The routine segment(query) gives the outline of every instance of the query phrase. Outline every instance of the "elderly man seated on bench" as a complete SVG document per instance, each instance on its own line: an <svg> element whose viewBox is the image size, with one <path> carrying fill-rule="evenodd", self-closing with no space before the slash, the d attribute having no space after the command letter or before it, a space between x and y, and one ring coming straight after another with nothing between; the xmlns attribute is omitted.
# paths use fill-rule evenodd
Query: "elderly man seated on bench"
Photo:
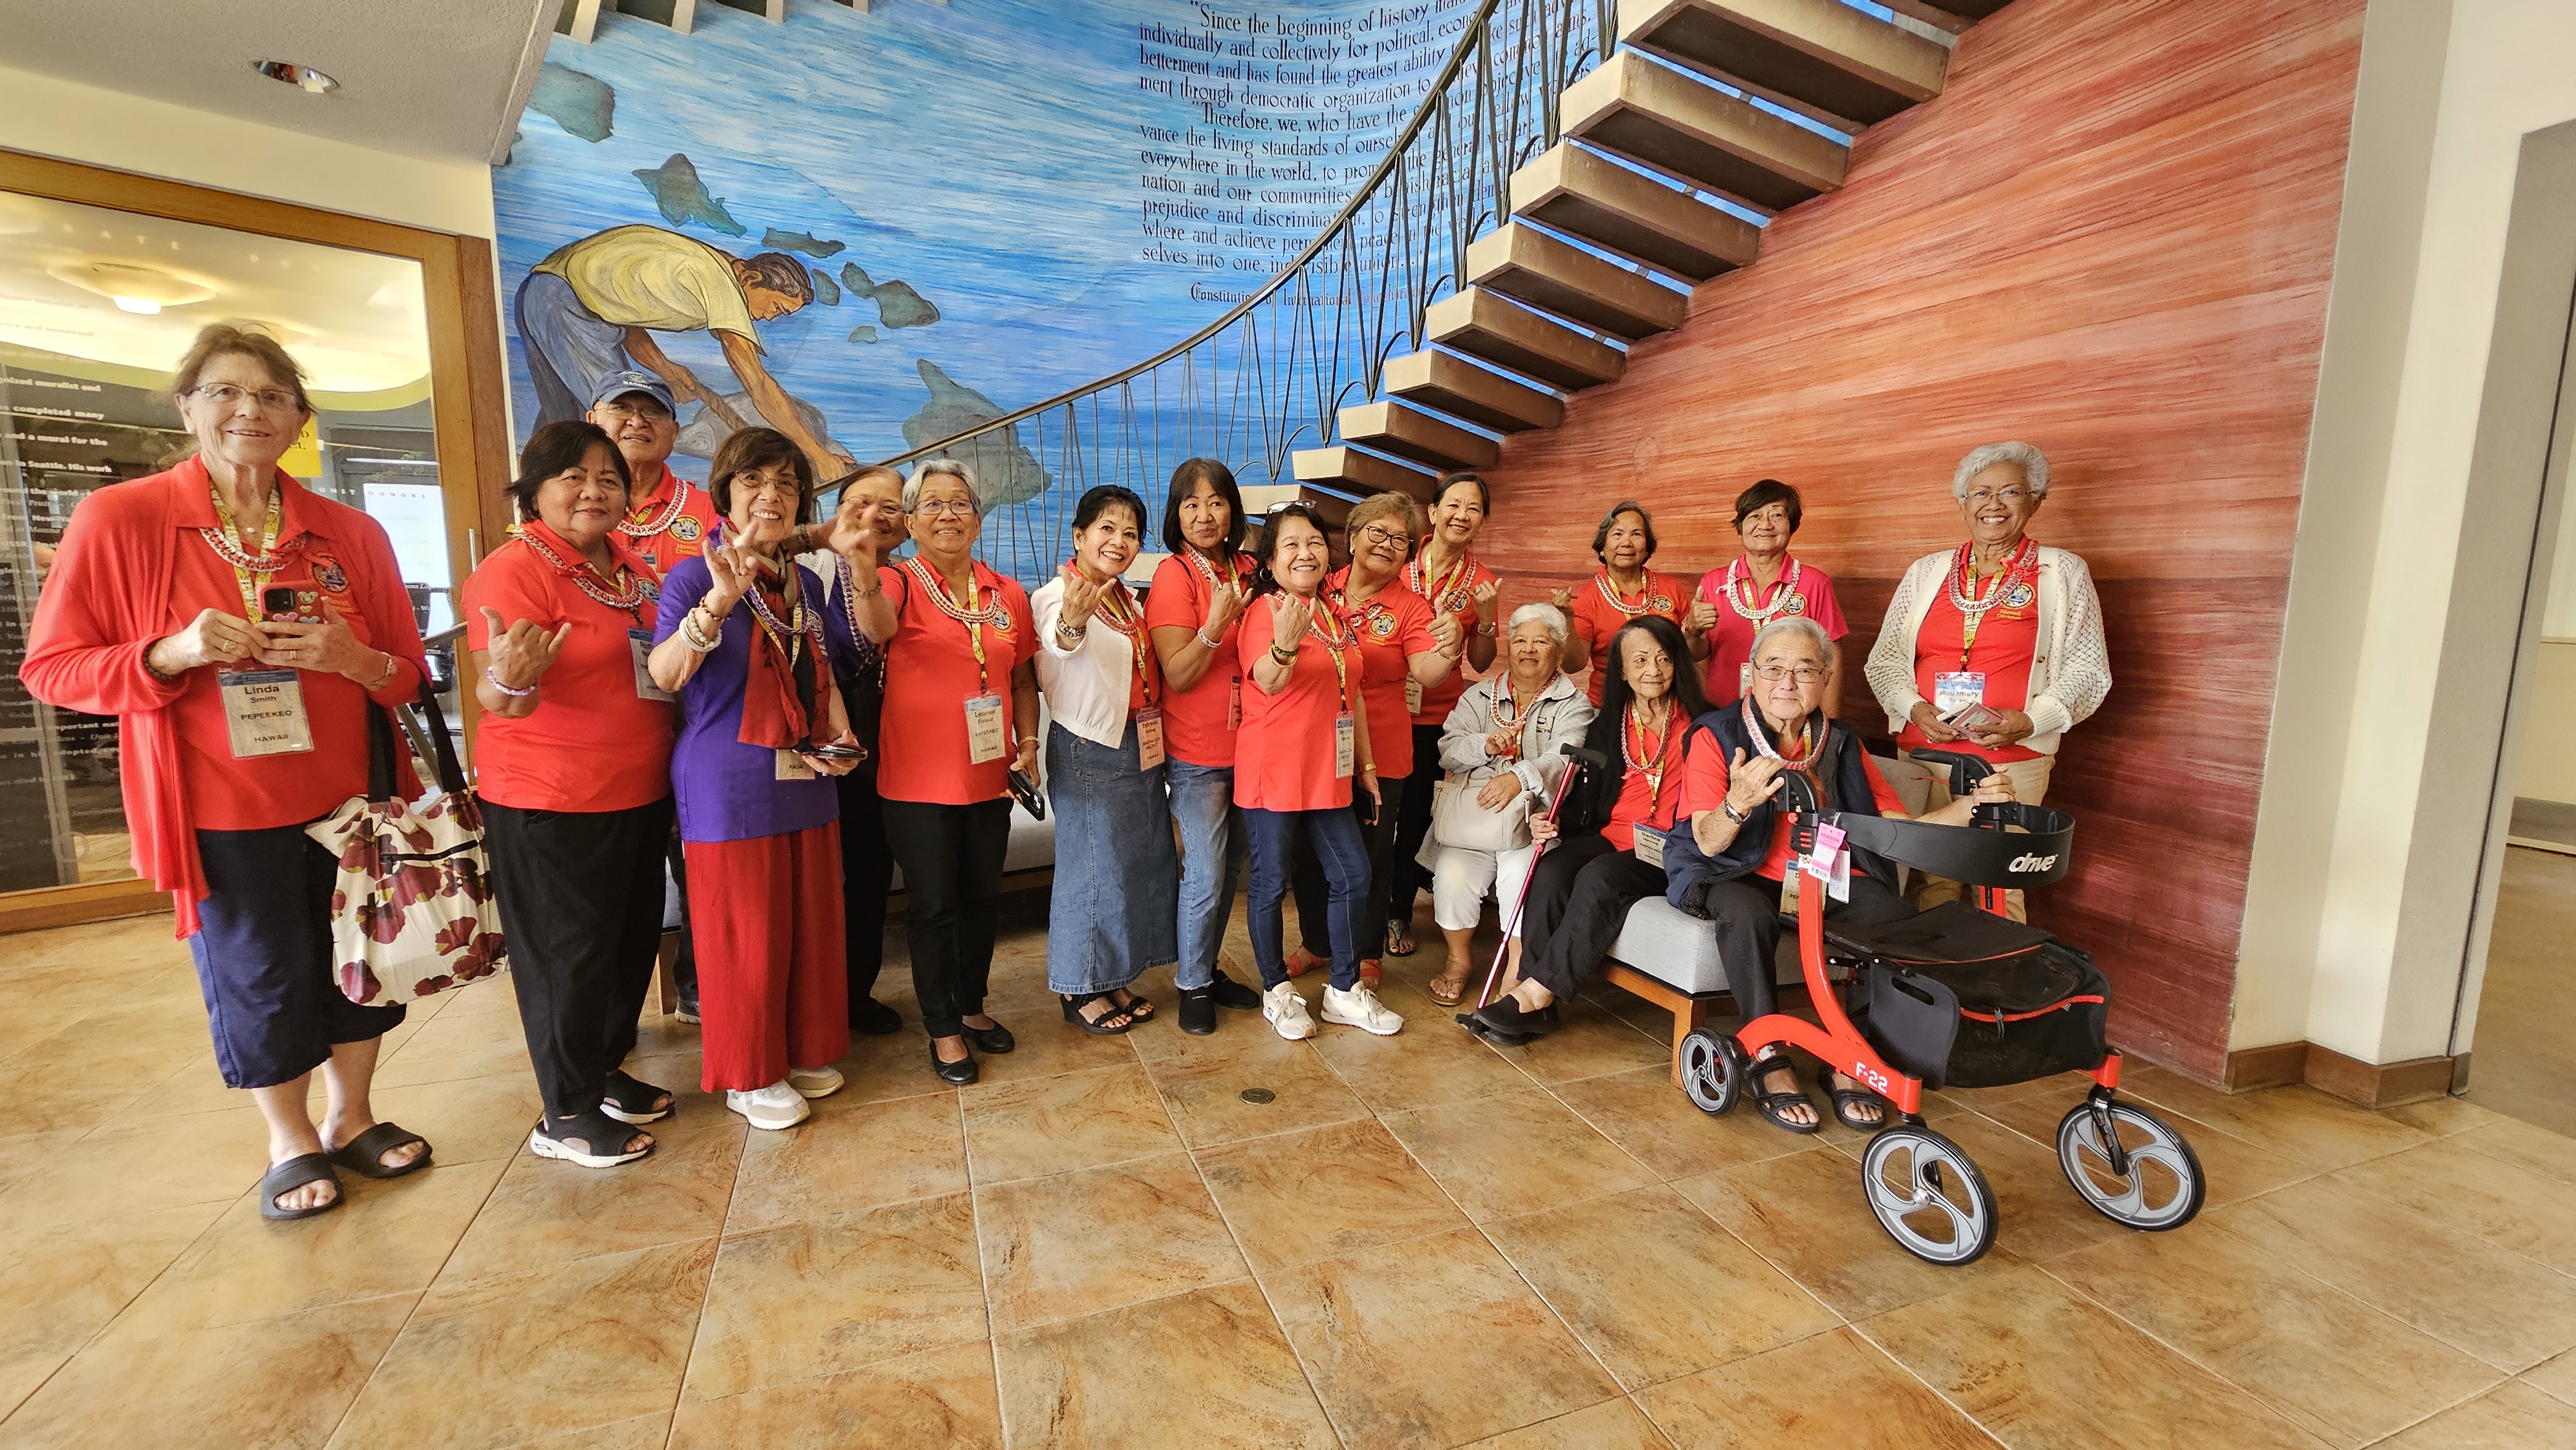
<svg viewBox="0 0 2576 1450"><path fill-rule="evenodd" d="M1738 1015L1747 1022L1775 1011L1773 965L1780 932L1780 893L1792 867L1794 816L1777 801L1789 772L1804 777L1823 809L1902 817L1902 805L1852 731L1826 718L1820 709L1835 658L1835 645L1812 620L1790 616L1767 625L1754 640L1752 693L1700 715L1686 738L1681 807L1690 829L1673 831L1665 852L1669 901L1712 924ZM1915 913L1898 892L1896 867L1871 853L1853 849L1847 901L1827 901L1826 920L1851 925L1889 922ZM1817 1133L1821 1125L1813 1102L1799 1089L1794 1066L1775 1048L1757 1060L1752 1089L1758 1111L1776 1125L1794 1133ZM1885 1105L1850 1078L1831 1073L1825 1083L1839 1121L1860 1131L1873 1131L1884 1122ZM1488 1008L1498 1028L1546 1008L1557 994L1547 983L1525 978ZM1924 820L1966 826L1976 804L2012 799L2011 783L2000 771Z"/></svg>

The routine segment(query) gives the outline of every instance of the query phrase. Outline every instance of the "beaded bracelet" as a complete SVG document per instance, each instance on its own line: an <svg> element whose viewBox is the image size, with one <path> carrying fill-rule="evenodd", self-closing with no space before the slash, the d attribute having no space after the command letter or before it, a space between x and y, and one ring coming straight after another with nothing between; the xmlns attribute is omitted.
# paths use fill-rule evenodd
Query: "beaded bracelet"
<svg viewBox="0 0 2576 1450"><path fill-rule="evenodd" d="M485 672L485 680L495 689L506 696L513 698L523 698L537 693L538 685L532 682L529 686L522 688L513 688L501 682L493 668L487 665Z"/></svg>
<svg viewBox="0 0 2576 1450"><path fill-rule="evenodd" d="M677 633L685 647L698 654L706 654L715 649L721 641L721 635L710 638L700 630L697 612L693 609L684 615Z"/></svg>

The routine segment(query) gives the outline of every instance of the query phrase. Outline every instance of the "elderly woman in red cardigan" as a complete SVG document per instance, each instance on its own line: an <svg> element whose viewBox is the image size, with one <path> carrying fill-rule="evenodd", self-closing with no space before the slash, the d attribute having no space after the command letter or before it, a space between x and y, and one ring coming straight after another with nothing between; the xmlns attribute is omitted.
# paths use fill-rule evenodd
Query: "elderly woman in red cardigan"
<svg viewBox="0 0 2576 1450"><path fill-rule="evenodd" d="M138 873L170 892L200 977L218 1065L226 1085L249 1090L267 1122L270 1168L257 1190L263 1216L300 1219L339 1204L335 1165L371 1177L394 1177L429 1166L428 1143L371 1115L369 1090L381 1036L404 1018L403 1006L356 1007L336 989L331 968L333 857L303 829L368 788L367 703L400 704L417 694L424 666L418 630L386 532L364 513L305 490L276 466L312 414L300 367L267 335L218 324L202 331L178 366L173 393L197 450L171 471L99 489L76 507L40 598L20 678L33 696L59 707L122 718L124 800ZM318 1131L306 1104L314 1069L325 1073L327 1111Z"/></svg>

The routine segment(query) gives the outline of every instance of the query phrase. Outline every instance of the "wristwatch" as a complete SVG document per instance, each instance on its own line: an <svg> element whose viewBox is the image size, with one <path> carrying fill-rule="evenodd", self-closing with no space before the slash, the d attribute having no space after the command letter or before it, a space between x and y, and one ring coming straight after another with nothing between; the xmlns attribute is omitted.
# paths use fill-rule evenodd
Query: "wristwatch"
<svg viewBox="0 0 2576 1450"><path fill-rule="evenodd" d="M1749 823L1749 814L1738 811L1730 797L1722 800L1722 811L1730 820L1740 826Z"/></svg>

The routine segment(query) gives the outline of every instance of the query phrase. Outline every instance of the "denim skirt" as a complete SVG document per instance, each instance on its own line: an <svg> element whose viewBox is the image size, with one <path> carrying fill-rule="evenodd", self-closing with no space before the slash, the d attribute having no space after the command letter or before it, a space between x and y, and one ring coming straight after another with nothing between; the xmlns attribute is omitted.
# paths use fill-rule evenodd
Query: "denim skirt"
<svg viewBox="0 0 2576 1450"><path fill-rule="evenodd" d="M1128 985L1145 970L1177 962L1177 901L1179 869L1167 794L1165 765L1140 771L1137 729L1131 720L1117 749L1106 748L1051 722L1047 742L1048 796L1056 818L1055 857L1048 938L1048 974L1050 989L1063 994L1098 992Z"/></svg>

